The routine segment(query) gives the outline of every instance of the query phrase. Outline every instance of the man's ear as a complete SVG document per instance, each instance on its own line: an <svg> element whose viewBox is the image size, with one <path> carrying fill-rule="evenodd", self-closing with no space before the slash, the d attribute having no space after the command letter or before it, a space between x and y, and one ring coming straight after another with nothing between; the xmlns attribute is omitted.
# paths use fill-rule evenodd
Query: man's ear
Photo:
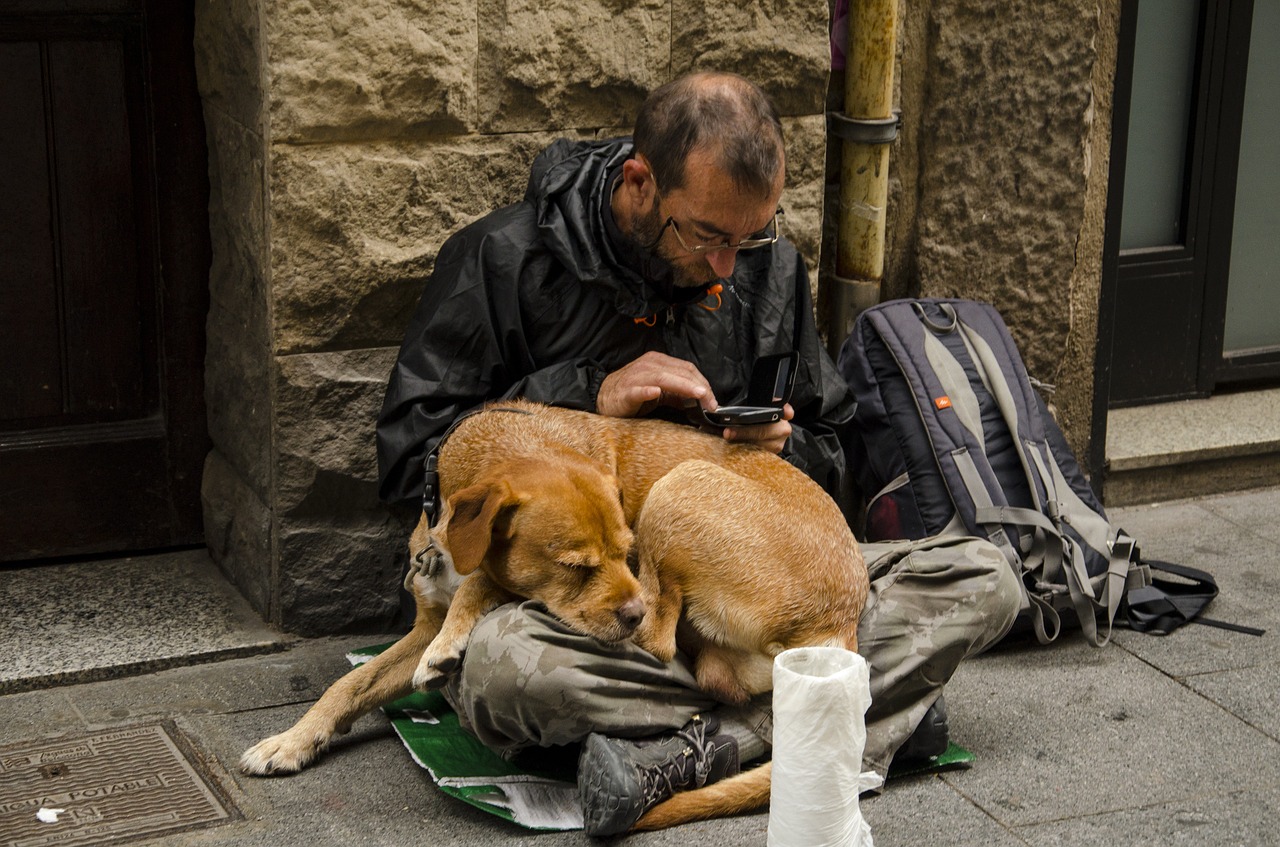
<svg viewBox="0 0 1280 847"><path fill-rule="evenodd" d="M639 153L623 162L622 175L624 189L630 193L634 203L638 205L646 205L651 201L654 187L651 169L646 159Z"/></svg>
<svg viewBox="0 0 1280 847"><path fill-rule="evenodd" d="M479 568L489 550L495 533L505 531L512 510L518 506L519 500L506 482L500 481L478 483L454 494L449 501L451 511L447 528L447 545L456 571L461 575L467 575Z"/></svg>

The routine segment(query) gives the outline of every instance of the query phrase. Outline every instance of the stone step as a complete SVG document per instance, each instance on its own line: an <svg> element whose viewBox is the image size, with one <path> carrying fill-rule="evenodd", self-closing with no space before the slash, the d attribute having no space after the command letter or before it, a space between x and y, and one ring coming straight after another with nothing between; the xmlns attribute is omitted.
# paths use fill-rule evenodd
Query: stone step
<svg viewBox="0 0 1280 847"><path fill-rule="evenodd" d="M1107 507L1142 504L1280 484L1280 388L1226 393L1207 398L1112 410L1108 413L1104 496Z"/></svg>

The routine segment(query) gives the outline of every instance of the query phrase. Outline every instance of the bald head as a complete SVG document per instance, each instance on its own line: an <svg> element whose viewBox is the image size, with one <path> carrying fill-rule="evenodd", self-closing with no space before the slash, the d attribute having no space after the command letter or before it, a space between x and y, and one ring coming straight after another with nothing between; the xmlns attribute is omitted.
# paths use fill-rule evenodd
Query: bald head
<svg viewBox="0 0 1280 847"><path fill-rule="evenodd" d="M645 101L637 118L634 134L635 150L646 158L662 191L673 191L684 186L686 161L694 150L706 150L740 190L755 196L770 193L784 165L781 124L776 109L762 89L739 75L720 72L703 72L683 76L655 90Z"/></svg>

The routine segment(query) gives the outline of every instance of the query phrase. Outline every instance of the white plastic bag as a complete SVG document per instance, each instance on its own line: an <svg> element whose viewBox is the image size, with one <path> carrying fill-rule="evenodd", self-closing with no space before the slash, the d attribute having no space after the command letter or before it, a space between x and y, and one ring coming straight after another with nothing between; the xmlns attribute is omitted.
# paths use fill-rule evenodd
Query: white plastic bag
<svg viewBox="0 0 1280 847"><path fill-rule="evenodd" d="M869 673L866 661L859 654L837 647L807 647L784 651L776 657L773 672L773 767L767 844L771 847L873 847L870 829L860 812L859 792L878 786L882 780L876 773L860 771L866 737L865 714L870 704Z"/></svg>

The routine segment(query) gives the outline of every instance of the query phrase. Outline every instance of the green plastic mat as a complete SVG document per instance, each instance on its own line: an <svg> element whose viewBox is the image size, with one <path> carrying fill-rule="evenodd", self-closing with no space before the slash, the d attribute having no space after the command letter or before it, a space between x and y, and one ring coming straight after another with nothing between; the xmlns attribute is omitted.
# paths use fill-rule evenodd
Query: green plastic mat
<svg viewBox="0 0 1280 847"><path fill-rule="evenodd" d="M485 811L533 830L563 831L582 828L583 822L576 787L576 758L573 751L538 751L537 766L526 760L514 765L491 751L460 726L458 717L439 692L415 693L382 707L412 758L428 772L441 791ZM891 767L888 779L970 766L976 756L953 742L941 756L915 767ZM353 664L362 664L391 645L379 645L354 651L347 656Z"/></svg>

